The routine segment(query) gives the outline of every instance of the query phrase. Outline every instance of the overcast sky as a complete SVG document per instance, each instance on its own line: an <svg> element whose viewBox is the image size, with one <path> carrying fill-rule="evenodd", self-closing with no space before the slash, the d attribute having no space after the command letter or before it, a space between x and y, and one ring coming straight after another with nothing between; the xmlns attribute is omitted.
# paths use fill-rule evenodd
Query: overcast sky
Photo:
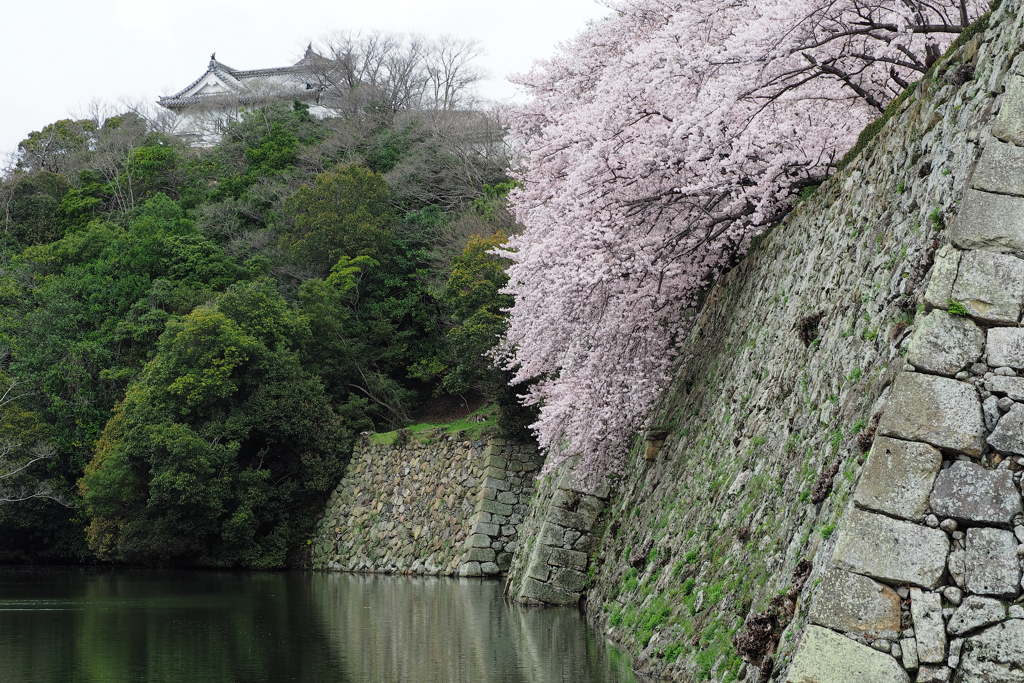
<svg viewBox="0 0 1024 683"><path fill-rule="evenodd" d="M12 151L29 132L84 108L94 97L112 102L120 97L153 99L182 89L205 71L211 53L216 51L218 60L240 70L288 65L299 59L307 43L332 30L346 29L407 31L434 35L445 33L481 40L488 54L479 62L492 76L481 88L483 97L507 100L515 95L515 88L504 79L508 74L527 70L534 60L552 55L557 42L573 37L591 21L609 13L597 0L518 0L504 3L484 0L182 0L159 2L152 0L1 0L0 27L0 152Z"/></svg>

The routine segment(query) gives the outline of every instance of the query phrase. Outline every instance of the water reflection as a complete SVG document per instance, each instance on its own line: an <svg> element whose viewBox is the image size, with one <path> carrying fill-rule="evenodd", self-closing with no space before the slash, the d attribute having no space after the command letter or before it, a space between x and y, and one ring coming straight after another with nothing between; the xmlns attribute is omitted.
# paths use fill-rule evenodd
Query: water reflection
<svg viewBox="0 0 1024 683"><path fill-rule="evenodd" d="M575 611L567 609L526 609L506 604L500 596L500 584L492 581L421 578L414 579L337 574L323 576L314 582L315 602L338 657L347 663L347 671L359 672L365 681L421 681L426 682L487 681L497 683L559 683L632 681L627 663L597 639Z"/></svg>
<svg viewBox="0 0 1024 683"><path fill-rule="evenodd" d="M627 663L597 639L573 610L524 610L502 602L499 582L297 573L242 573L0 569L0 683L118 683L138 682L201 683L302 681L342 683L441 682L479 681L518 683L615 683L632 681Z"/></svg>

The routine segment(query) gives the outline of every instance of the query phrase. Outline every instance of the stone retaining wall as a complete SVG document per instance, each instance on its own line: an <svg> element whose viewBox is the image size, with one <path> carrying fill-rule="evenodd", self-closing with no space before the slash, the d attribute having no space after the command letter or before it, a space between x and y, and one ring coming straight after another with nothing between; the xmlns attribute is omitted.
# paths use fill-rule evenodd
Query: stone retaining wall
<svg viewBox="0 0 1024 683"><path fill-rule="evenodd" d="M541 462L535 445L508 443L504 440L468 441L448 433L434 433L402 445L374 444L365 438L357 445L345 475L331 497L323 518L318 523L313 552L313 568L340 571L476 576L497 574L508 569Z"/></svg>
<svg viewBox="0 0 1024 683"><path fill-rule="evenodd" d="M587 586L579 593L594 624L633 653L636 669L662 681L833 681L940 680L959 665L954 681L1024 681L1010 642L1022 642L1018 570L1014 491L1020 499L1016 449L1018 371L1011 362L1020 316L1017 229L1024 224L1018 200L1021 171L1008 135L1024 129L1014 108L1024 45L1020 0L1005 0L986 31L939 64L858 158L798 207L713 288L681 353L682 362L648 433L639 439L591 532ZM559 488L555 473L542 482L522 535L539 538ZM528 599L529 570L541 563L535 546L519 545L510 574L509 593ZM907 670L903 662L917 651L918 668ZM992 557L985 565L967 559L969 553ZM986 623L976 612L999 617Z"/></svg>
<svg viewBox="0 0 1024 683"><path fill-rule="evenodd" d="M1019 58L1005 81L1007 90L945 246L940 250L923 300L929 309L911 339L903 371L896 379L869 457L853 497L854 509L845 515L829 569L814 595L809 622L786 680L792 682L843 680L852 683L906 683L915 672L917 681L998 682L1024 681L1024 580L1024 506L1020 489L1024 460L1024 381L1024 334L1021 324L1024 296L1024 66Z"/></svg>
<svg viewBox="0 0 1024 683"><path fill-rule="evenodd" d="M596 550L599 539L592 534L596 521L604 509L609 493L609 487L604 485L592 488L582 486L572 475L572 463L566 463L537 483L537 492L524 525L524 529L537 530L525 535L523 549L515 555L510 575L516 578L509 583L507 593L516 601L528 604L576 605L589 582L586 572L590 561L590 554Z"/></svg>

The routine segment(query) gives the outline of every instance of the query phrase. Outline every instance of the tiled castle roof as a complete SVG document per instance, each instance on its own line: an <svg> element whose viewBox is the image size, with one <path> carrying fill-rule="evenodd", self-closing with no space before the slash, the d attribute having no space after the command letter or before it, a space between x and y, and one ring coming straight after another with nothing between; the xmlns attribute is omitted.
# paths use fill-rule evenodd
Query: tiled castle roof
<svg viewBox="0 0 1024 683"><path fill-rule="evenodd" d="M215 101L229 96L243 104L254 103L265 97L265 93L246 93L254 89L273 87L277 96L304 99L313 99L320 88L312 78L312 66L325 59L308 46L302 59L290 66L250 70L235 69L217 60L216 53L212 55L207 69L202 75L180 91L170 96L162 97L157 101L163 107L174 110L181 109ZM211 93L198 92L212 78L224 89Z"/></svg>

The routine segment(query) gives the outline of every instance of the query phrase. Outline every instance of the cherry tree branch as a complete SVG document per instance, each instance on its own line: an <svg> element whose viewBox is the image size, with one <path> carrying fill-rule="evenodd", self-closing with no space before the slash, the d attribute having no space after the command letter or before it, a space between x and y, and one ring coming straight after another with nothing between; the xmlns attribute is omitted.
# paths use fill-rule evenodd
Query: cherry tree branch
<svg viewBox="0 0 1024 683"><path fill-rule="evenodd" d="M803 57L823 73L835 76L841 80L852 90L866 102L880 113L884 112L885 106L874 97L871 93L854 82L851 75L829 63L819 63L814 56L807 53L802 53Z"/></svg>

